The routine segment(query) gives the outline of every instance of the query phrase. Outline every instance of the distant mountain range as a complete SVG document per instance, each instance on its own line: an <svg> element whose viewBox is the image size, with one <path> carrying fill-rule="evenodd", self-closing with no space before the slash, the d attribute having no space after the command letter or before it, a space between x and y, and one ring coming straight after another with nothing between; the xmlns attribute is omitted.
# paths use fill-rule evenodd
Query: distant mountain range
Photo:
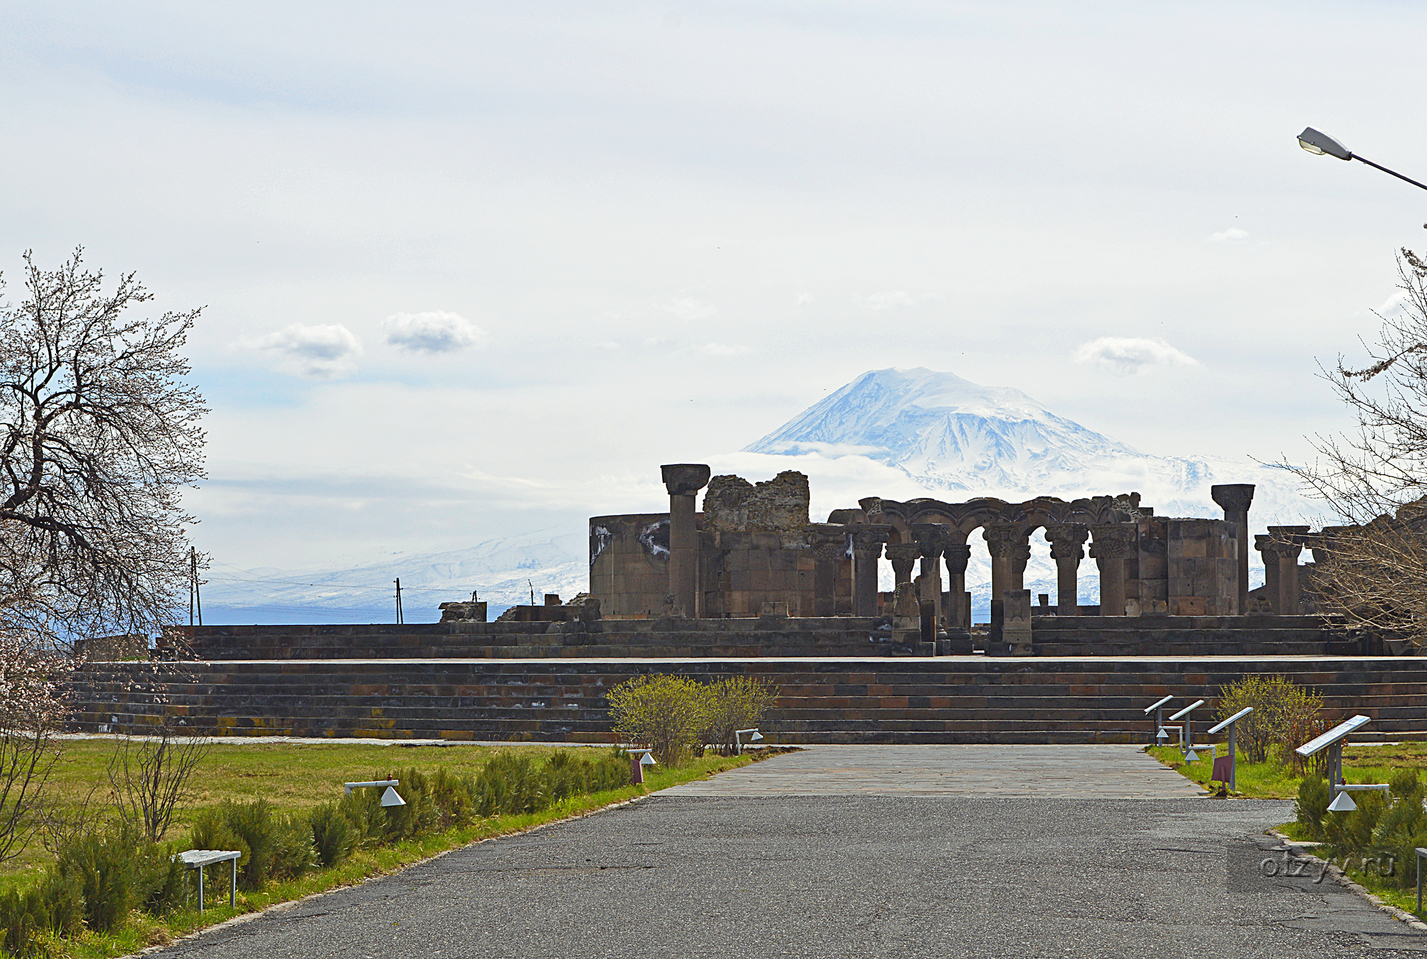
<svg viewBox="0 0 1427 959"><path fill-rule="evenodd" d="M1015 501L1048 494L1064 498L1135 491L1161 516L1222 516L1208 493L1213 483L1253 483L1257 486L1251 518L1256 527L1312 521L1322 506L1301 496L1288 474L1256 463L1208 457L1167 457L1148 454L1054 414L1020 390L981 386L953 374L920 369L883 369L863 374L744 450L749 453L800 457L798 468L806 468L807 453L822 461L859 458L897 470L932 497L954 501L989 495ZM473 589L490 603L490 616L547 591L566 598L588 588L587 532L581 528L537 531L485 541L462 550L396 555L368 565L314 572L214 569L204 596L206 622L394 622L395 579L401 577L407 622L435 621L439 602L468 599ZM990 560L977 548L966 571L974 609L983 615L989 604ZM1036 548L1025 579L1030 590L1055 595L1055 571L1044 546ZM1093 560L1081 565L1081 602L1097 602L1098 588Z"/></svg>

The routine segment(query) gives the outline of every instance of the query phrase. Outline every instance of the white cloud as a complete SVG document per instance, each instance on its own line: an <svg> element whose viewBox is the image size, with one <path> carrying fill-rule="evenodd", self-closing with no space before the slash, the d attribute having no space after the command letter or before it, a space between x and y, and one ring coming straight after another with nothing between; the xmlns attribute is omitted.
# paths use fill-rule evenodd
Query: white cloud
<svg viewBox="0 0 1427 959"><path fill-rule="evenodd" d="M809 292L802 292L796 295L795 303L800 306L810 304L814 302L815 298L813 294Z"/></svg>
<svg viewBox="0 0 1427 959"><path fill-rule="evenodd" d="M1373 312L1380 316L1389 317L1399 317L1407 312L1409 301L1407 291L1399 289L1382 302Z"/></svg>
<svg viewBox="0 0 1427 959"><path fill-rule="evenodd" d="M682 319L688 321L697 321L707 319L717 315L719 311L716 306L688 297L674 297L665 305L665 309Z"/></svg>
<svg viewBox="0 0 1427 959"><path fill-rule="evenodd" d="M898 290L874 293L858 298L862 304L873 310L883 310L913 306L928 301L938 299L934 294L914 294Z"/></svg>
<svg viewBox="0 0 1427 959"><path fill-rule="evenodd" d="M704 355L718 357L741 355L750 352L749 347L738 345L727 345L716 343L709 343L698 348L698 352Z"/></svg>
<svg viewBox="0 0 1427 959"><path fill-rule="evenodd" d="M1228 229L1214 234L1210 238L1212 242L1219 243L1233 243L1246 241L1249 237L1248 232L1235 226Z"/></svg>
<svg viewBox="0 0 1427 959"><path fill-rule="evenodd" d="M253 340L242 341L242 346L272 354L279 358L278 370L314 379L330 379L347 375L355 371L355 358L363 352L360 342L352 332L341 324L295 324Z"/></svg>
<svg viewBox="0 0 1427 959"><path fill-rule="evenodd" d="M398 313L386 318L382 324L386 342L402 350L432 354L455 352L486 343L487 335L483 329L456 313L441 311L413 313Z"/></svg>
<svg viewBox="0 0 1427 959"><path fill-rule="evenodd" d="M1074 360L1078 363L1087 363L1120 375L1130 375L1152 367L1195 366L1201 365L1197 360L1159 339L1119 337L1102 337L1083 344L1075 351Z"/></svg>

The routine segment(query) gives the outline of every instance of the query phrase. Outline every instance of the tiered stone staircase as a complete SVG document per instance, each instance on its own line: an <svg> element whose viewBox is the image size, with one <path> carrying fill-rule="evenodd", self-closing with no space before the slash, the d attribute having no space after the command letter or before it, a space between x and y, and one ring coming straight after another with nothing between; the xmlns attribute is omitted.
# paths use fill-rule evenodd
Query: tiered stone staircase
<svg viewBox="0 0 1427 959"><path fill-rule="evenodd" d="M74 680L82 728L100 731L152 718L158 708L176 713L193 732L221 734L570 741L610 741L604 696L612 686L641 673L678 673L701 679L743 674L778 686L778 701L762 728L774 742L1029 743L1146 742L1153 731L1143 707L1170 693L1179 707L1199 698L1214 700L1221 686L1249 674L1282 675L1321 692L1332 720L1363 712L1375 720L1356 740L1427 738L1427 657L1074 657L988 658L981 656L932 658L776 658L403 658L217 659L166 666L157 680L153 663L93 663ZM162 684L164 707L147 693ZM1198 712L1201 724L1212 715L1207 707Z"/></svg>

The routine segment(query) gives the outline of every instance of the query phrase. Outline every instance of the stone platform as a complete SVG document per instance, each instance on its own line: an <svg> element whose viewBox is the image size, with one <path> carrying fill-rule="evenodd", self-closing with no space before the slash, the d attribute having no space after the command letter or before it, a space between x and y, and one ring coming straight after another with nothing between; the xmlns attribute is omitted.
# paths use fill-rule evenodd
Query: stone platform
<svg viewBox="0 0 1427 959"><path fill-rule="evenodd" d="M859 657L891 654L890 620L865 617L802 617L770 616L758 618L603 620L591 622L456 622L421 624L360 624L292 626L207 626L179 630L193 656L205 660L596 658L652 658ZM1355 655L1365 651L1329 628L1321 616L1247 616L1035 617L1032 622L1032 648L1039 656Z"/></svg>
<svg viewBox="0 0 1427 959"><path fill-rule="evenodd" d="M1284 676L1324 694L1329 719L1368 714L1375 722L1356 739L1427 738L1427 658L1290 656L1104 657L991 658L977 655L933 658L836 657L468 659L463 658L236 660L183 663L155 703L149 663L91 663L75 677L74 690L82 731L102 731L151 718L159 708L180 715L193 732L215 734L609 742L605 695L611 687L639 674L676 673L702 680L745 675L776 685L780 693L762 729L773 742L884 743L1043 743L1146 742L1152 730L1142 708L1168 693L1180 704L1217 697L1220 686L1251 674Z"/></svg>

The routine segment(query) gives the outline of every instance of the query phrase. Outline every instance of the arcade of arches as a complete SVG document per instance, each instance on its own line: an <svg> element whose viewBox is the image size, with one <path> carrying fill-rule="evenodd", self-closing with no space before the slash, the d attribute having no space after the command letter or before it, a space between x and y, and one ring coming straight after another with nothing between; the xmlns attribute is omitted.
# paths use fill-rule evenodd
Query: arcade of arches
<svg viewBox="0 0 1427 959"><path fill-rule="evenodd" d="M1059 575L1055 606L1042 611L1059 616L1234 616L1248 612L1249 509L1255 487L1246 484L1213 486L1212 497L1223 510L1223 518L1161 518L1134 493L1067 500L1043 496L1015 504L988 497L956 503L924 498L904 502L868 497L818 523L810 522L808 477L792 470L757 485L735 476L713 476L707 464L672 464L661 468L670 499L669 512L594 517L590 521L591 593L606 618L642 619L669 616L712 619L769 616L891 616L908 630L913 616L920 631L956 638L971 629L965 574L973 546L984 544L991 557L992 622L1030 620L1029 596L1022 583L1035 532L1042 530ZM1297 592L1283 585L1296 578L1299 527L1271 527L1258 545L1270 570L1272 612L1297 613ZM1088 554L1098 568L1101 602L1097 608L1077 605L1077 575ZM891 564L897 586L893 593L878 592L879 562ZM696 495L706 488L702 511L696 511Z"/></svg>

